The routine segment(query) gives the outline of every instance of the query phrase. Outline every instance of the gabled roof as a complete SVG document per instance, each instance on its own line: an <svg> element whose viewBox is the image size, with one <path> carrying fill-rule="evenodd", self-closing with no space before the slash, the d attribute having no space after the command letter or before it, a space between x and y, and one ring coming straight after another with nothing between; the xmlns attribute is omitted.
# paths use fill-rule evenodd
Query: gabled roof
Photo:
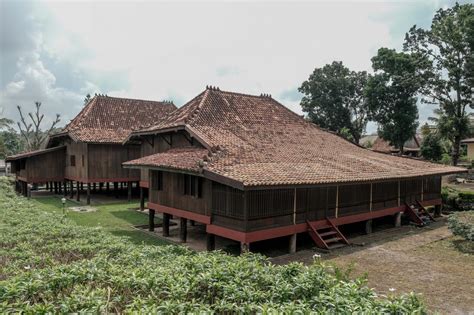
<svg viewBox="0 0 474 315"><path fill-rule="evenodd" d="M382 152L390 153L399 152L399 150L393 146L390 145L389 142L380 137L376 136L378 137L374 140L372 147L370 148L375 151ZM420 146L421 140L419 136L415 135L409 140L404 143L404 151L409 152L407 151L415 152L413 151L418 151L420 150Z"/></svg>
<svg viewBox="0 0 474 315"><path fill-rule="evenodd" d="M59 146L51 148L37 150L21 153L14 155L8 156L5 161L7 161L7 162L16 160L30 157L47 153L59 150L65 149L67 147L63 146Z"/></svg>
<svg viewBox="0 0 474 315"><path fill-rule="evenodd" d="M161 120L165 116L176 109L175 105L169 102L163 102L143 100L120 98L100 95L96 95L70 123L65 127L63 131L50 137L55 138L68 135L76 142L109 143L122 143L128 136L132 130L144 128L156 123Z"/></svg>
<svg viewBox="0 0 474 315"><path fill-rule="evenodd" d="M296 185L371 181L439 174L445 174L464 171L464 169L437 164L375 152L356 145L334 134L321 129L288 109L267 95L256 96L222 91L216 88L208 88L192 100L171 114L155 126L133 133L134 136L164 132L174 128L186 129L208 149L208 156L197 162L201 166L199 171L214 177L224 177L243 186Z"/></svg>
<svg viewBox="0 0 474 315"><path fill-rule="evenodd" d="M463 143L474 143L474 138L466 138L468 139L464 139L460 142Z"/></svg>

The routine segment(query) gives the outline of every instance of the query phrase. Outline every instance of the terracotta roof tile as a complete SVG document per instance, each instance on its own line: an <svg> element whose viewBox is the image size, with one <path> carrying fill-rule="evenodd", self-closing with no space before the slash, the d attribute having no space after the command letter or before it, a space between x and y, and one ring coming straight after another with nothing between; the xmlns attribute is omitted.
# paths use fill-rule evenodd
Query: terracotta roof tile
<svg viewBox="0 0 474 315"><path fill-rule="evenodd" d="M6 157L6 162L25 158L42 154L59 150L67 148L64 146L59 146L57 147L35 150L27 152L17 154Z"/></svg>
<svg viewBox="0 0 474 315"><path fill-rule="evenodd" d="M207 158L208 150L194 147L188 147L184 148L177 148L171 149L162 153L155 154L123 163L124 166L144 166L159 167L183 170L198 172L200 169L200 163Z"/></svg>
<svg viewBox="0 0 474 315"><path fill-rule="evenodd" d="M62 132L53 136L54 137L63 136L68 134L73 140L83 142L106 143L121 143L127 138L131 131L144 128L156 123L168 114L177 108L172 103L121 98L105 96L100 95L93 98L83 109L65 128Z"/></svg>
<svg viewBox="0 0 474 315"><path fill-rule="evenodd" d="M464 171L464 169L437 164L375 152L356 145L336 135L321 129L288 109L270 97L266 96L255 96L230 92L225 92L212 88L206 90L188 103L174 112L158 124L143 131L143 133L156 132L172 127L181 126L189 129L210 148L217 152L204 167L206 170L242 183L244 186L310 184L380 180L436 174L444 174Z"/></svg>

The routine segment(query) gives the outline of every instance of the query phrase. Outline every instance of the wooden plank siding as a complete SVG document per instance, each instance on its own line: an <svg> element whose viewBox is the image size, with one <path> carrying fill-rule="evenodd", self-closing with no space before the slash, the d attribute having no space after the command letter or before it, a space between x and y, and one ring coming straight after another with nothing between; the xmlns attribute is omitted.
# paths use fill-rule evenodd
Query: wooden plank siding
<svg viewBox="0 0 474 315"><path fill-rule="evenodd" d="M159 171L151 171L150 202L203 215L210 216L213 225L220 226L237 231L250 232L304 223L308 220L313 221L322 220L327 217L341 219L345 217L352 217L366 213L402 207L405 201L411 203L417 200L423 201L439 200L441 193L441 176L436 176L416 179L345 185L317 186L313 187L257 190L240 190L226 185L202 178L202 198L184 194L184 174ZM157 190L158 183L157 179L160 172L162 177L162 190Z"/></svg>
<svg viewBox="0 0 474 315"><path fill-rule="evenodd" d="M157 135L145 136L141 144L140 151L140 157L148 156L154 154L163 152L172 148L188 147L191 146L198 147L202 147L199 142L190 137L190 135L184 131L173 131L173 132ZM146 169L140 169L140 182L149 182L149 171Z"/></svg>
<svg viewBox="0 0 474 315"><path fill-rule="evenodd" d="M12 162L12 171L16 176L18 178L29 183L42 183L50 181L63 181L65 175L64 171L65 161L65 156L66 148L63 149L47 152L22 159L17 160Z"/></svg>
<svg viewBox="0 0 474 315"><path fill-rule="evenodd" d="M94 181L98 181L110 179L127 179L135 181L139 180L140 173L139 170L129 169L122 168L122 163L131 160L135 159L140 157L140 145L131 145L103 144L87 144L87 155L88 159L87 168L88 179Z"/></svg>

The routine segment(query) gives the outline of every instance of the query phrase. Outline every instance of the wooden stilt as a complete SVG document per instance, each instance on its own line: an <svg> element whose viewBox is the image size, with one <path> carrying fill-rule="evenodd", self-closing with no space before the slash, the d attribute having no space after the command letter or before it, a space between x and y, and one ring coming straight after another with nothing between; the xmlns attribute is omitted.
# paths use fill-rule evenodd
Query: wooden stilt
<svg viewBox="0 0 474 315"><path fill-rule="evenodd" d="M372 232L372 219L368 220L367 220L365 224L365 234L371 234Z"/></svg>
<svg viewBox="0 0 474 315"><path fill-rule="evenodd" d="M96 189L96 183L93 183L93 190L95 193Z"/></svg>
<svg viewBox="0 0 474 315"><path fill-rule="evenodd" d="M170 215L166 213L163 213L162 233L162 234L164 237L168 237L169 235L170 216Z"/></svg>
<svg viewBox="0 0 474 315"><path fill-rule="evenodd" d="M435 205L434 210L434 217L440 217L442 212L442 205Z"/></svg>
<svg viewBox="0 0 474 315"><path fill-rule="evenodd" d="M46 182L46 190L49 190L49 182Z"/></svg>
<svg viewBox="0 0 474 315"><path fill-rule="evenodd" d="M241 242L240 247L240 252L241 254L248 253L250 250L250 244L248 243Z"/></svg>
<svg viewBox="0 0 474 315"><path fill-rule="evenodd" d="M53 182L50 182L49 187L49 191L52 192L53 192Z"/></svg>
<svg viewBox="0 0 474 315"><path fill-rule="evenodd" d="M110 184L108 181L106 184L106 191L109 192L110 188Z"/></svg>
<svg viewBox="0 0 474 315"><path fill-rule="evenodd" d="M185 218L180 218L180 239L182 243L185 243L187 239L187 219Z"/></svg>
<svg viewBox="0 0 474 315"><path fill-rule="evenodd" d="M103 183L99 183L99 191L102 191L103 187Z"/></svg>
<svg viewBox="0 0 474 315"><path fill-rule="evenodd" d="M82 192L84 189L84 183L82 182L80 183L81 189Z"/></svg>
<svg viewBox="0 0 474 315"><path fill-rule="evenodd" d="M401 212L394 214L394 225L395 227L399 227L401 226L401 222L402 212Z"/></svg>
<svg viewBox="0 0 474 315"><path fill-rule="evenodd" d="M89 205L90 205L90 200L91 188L91 184L89 183L87 183L87 187L86 188L87 192L85 193L87 193L86 204Z"/></svg>
<svg viewBox="0 0 474 315"><path fill-rule="evenodd" d="M65 179L63 182L63 195L66 199L67 195L67 182Z"/></svg>
<svg viewBox="0 0 474 315"><path fill-rule="evenodd" d="M206 238L207 251L211 251L215 250L215 235L213 234L207 233Z"/></svg>
<svg viewBox="0 0 474 315"><path fill-rule="evenodd" d="M155 210L151 209L149 209L149 231L154 231L154 227L155 223L154 221L155 215Z"/></svg>
<svg viewBox="0 0 474 315"><path fill-rule="evenodd" d="M76 184L77 190L76 188L77 192L76 199L78 201L80 201L80 187L81 187L79 182L77 180Z"/></svg>
<svg viewBox="0 0 474 315"><path fill-rule="evenodd" d="M130 202L132 198L132 182L130 181L128 182L127 183L127 198L128 202Z"/></svg>
<svg viewBox="0 0 474 315"><path fill-rule="evenodd" d="M71 179L71 181L69 181L70 185L70 198L73 199L74 197L74 183Z"/></svg>
<svg viewBox="0 0 474 315"><path fill-rule="evenodd" d="M114 182L114 189L115 197L118 198L119 196L118 186L118 182Z"/></svg>
<svg viewBox="0 0 474 315"><path fill-rule="evenodd" d="M194 220L190 220L190 224L191 226L195 226L195 221Z"/></svg>
<svg viewBox="0 0 474 315"><path fill-rule="evenodd" d="M139 188L140 194L140 210L143 211L145 207L144 189L143 187L142 187Z"/></svg>
<svg viewBox="0 0 474 315"><path fill-rule="evenodd" d="M290 236L289 245L289 253L291 254L296 252L297 235L298 234L294 234Z"/></svg>

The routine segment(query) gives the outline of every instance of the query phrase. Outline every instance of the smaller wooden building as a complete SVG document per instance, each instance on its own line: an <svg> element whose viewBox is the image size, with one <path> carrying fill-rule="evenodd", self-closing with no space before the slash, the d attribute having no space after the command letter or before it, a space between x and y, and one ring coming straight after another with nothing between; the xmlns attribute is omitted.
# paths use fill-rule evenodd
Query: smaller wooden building
<svg viewBox="0 0 474 315"><path fill-rule="evenodd" d="M126 187L130 199L132 186L138 187L141 173L137 170L123 169L121 164L126 161L140 157L140 144L131 142L124 145L123 143L131 131L149 126L161 120L165 116L177 108L170 102L164 102L130 99L96 95L69 124L65 127L63 131L50 137L46 149L14 156L8 158L12 163L19 187L27 187L27 183L47 183L58 192L68 193L80 200L80 193L84 188L88 205L90 201L91 188L112 189L117 190L121 187Z"/></svg>

